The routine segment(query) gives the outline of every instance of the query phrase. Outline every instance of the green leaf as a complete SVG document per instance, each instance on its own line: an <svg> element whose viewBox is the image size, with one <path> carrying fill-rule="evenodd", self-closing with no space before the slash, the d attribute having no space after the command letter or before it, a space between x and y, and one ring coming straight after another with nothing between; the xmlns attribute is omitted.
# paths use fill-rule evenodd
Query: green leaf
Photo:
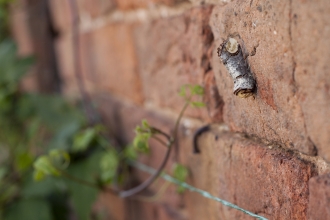
<svg viewBox="0 0 330 220"><path fill-rule="evenodd" d="M138 124L134 130L136 134L143 133L144 132L142 128L141 128Z"/></svg>
<svg viewBox="0 0 330 220"><path fill-rule="evenodd" d="M92 187L84 185L80 183L69 180L66 180L67 185L68 185L72 203L74 210L77 214L79 220L90 220L90 213L94 202L99 192L96 188L92 188ZM69 166L68 171L71 175L89 182L96 182L96 179L99 177L100 169L99 163L104 152L97 151L91 155L87 158L85 160L77 161Z"/></svg>
<svg viewBox="0 0 330 220"><path fill-rule="evenodd" d="M127 146L124 150L124 155L126 159L132 160L136 160L138 156L138 154L136 150L133 145L131 145Z"/></svg>
<svg viewBox="0 0 330 220"><path fill-rule="evenodd" d="M188 169L184 166L180 164L176 163L175 165L174 163L173 173L173 177L181 181L185 181L188 176Z"/></svg>
<svg viewBox="0 0 330 220"><path fill-rule="evenodd" d="M28 220L52 220L51 213L51 208L45 199L24 199L16 202L11 205L5 214L5 219L8 220L23 220L21 219Z"/></svg>
<svg viewBox="0 0 330 220"><path fill-rule="evenodd" d="M180 87L179 96L184 97L186 97L186 85Z"/></svg>
<svg viewBox="0 0 330 220"><path fill-rule="evenodd" d="M36 172L35 175L35 180L39 180L43 178L44 176L42 175L50 175L59 176L60 174L59 170L52 164L51 159L47 156L43 155L45 156L40 156L34 163L33 165Z"/></svg>
<svg viewBox="0 0 330 220"><path fill-rule="evenodd" d="M1 181L6 175L8 171L7 167L0 167L0 183Z"/></svg>
<svg viewBox="0 0 330 220"><path fill-rule="evenodd" d="M116 151L114 150L109 150L111 151L107 151L102 157L100 161L101 174L101 178L102 182L107 183L111 183L116 174L117 169L119 164L119 159Z"/></svg>
<svg viewBox="0 0 330 220"><path fill-rule="evenodd" d="M137 134L134 139L133 141L133 145L135 148L137 150L142 153L148 153L149 151L149 146L148 142L151 136L151 134L147 133L143 133L141 134Z"/></svg>
<svg viewBox="0 0 330 220"><path fill-rule="evenodd" d="M136 134L150 133L151 132L151 128L149 124L146 119L143 119L141 123L142 126L136 126L135 131Z"/></svg>
<svg viewBox="0 0 330 220"><path fill-rule="evenodd" d="M20 190L20 189L16 184L12 183L9 183L11 184L7 187L5 191L2 191L1 195L0 193L0 203L11 201L13 198L17 196Z"/></svg>
<svg viewBox="0 0 330 220"><path fill-rule="evenodd" d="M33 156L28 152L25 152L21 153L17 154L19 155L15 155L17 156L16 161L16 165L19 171L23 171L27 169L32 165L33 161Z"/></svg>
<svg viewBox="0 0 330 220"><path fill-rule="evenodd" d="M45 179L46 175L43 171L37 170L34 171L34 176L33 176L35 181L41 181Z"/></svg>
<svg viewBox="0 0 330 220"><path fill-rule="evenodd" d="M32 172L28 172L22 182L20 196L24 198L30 198L43 197L45 198L49 196L54 192L58 193L62 193L66 191L66 187L64 183L63 179L49 176L49 177L42 181L38 181L38 182L34 181L34 177L32 174Z"/></svg>
<svg viewBox="0 0 330 220"><path fill-rule="evenodd" d="M187 178L189 173L188 169L184 166L180 164L174 164L173 173L173 177L179 180L180 181L185 182ZM183 186L178 186L177 191L179 193L183 193L185 189L185 188L181 187Z"/></svg>
<svg viewBox="0 0 330 220"><path fill-rule="evenodd" d="M58 168L62 169L66 169L69 166L70 162L70 158L69 154L65 151L60 149L54 149L50 151L49 156L53 165Z"/></svg>
<svg viewBox="0 0 330 220"><path fill-rule="evenodd" d="M150 126L146 119L143 119L142 122L142 128L145 129L149 129L150 127Z"/></svg>
<svg viewBox="0 0 330 220"><path fill-rule="evenodd" d="M190 89L192 95L200 95L200 96L204 94L204 90L203 87L202 87L199 85L193 85L195 86L191 86Z"/></svg>
<svg viewBox="0 0 330 220"><path fill-rule="evenodd" d="M72 150L75 152L81 152L86 150L90 145L95 138L97 134L96 130L93 128L89 128L81 132L79 132L76 136L75 134Z"/></svg>
<svg viewBox="0 0 330 220"><path fill-rule="evenodd" d="M191 102L192 107L201 108L201 107L205 107L206 106L205 103L201 102Z"/></svg>

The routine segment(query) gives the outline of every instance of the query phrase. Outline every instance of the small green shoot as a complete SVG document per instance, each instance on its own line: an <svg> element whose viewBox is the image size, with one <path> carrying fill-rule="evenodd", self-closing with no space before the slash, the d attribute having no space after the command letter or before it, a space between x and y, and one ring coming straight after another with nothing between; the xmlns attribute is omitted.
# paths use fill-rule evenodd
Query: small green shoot
<svg viewBox="0 0 330 220"><path fill-rule="evenodd" d="M114 150L109 150L102 156L100 161L101 177L102 182L107 184L111 183L113 179L116 175L117 169L119 164L119 160L117 152Z"/></svg>
<svg viewBox="0 0 330 220"><path fill-rule="evenodd" d="M184 166L180 164L174 164L173 173L173 177L182 182L185 182L187 178L189 173L188 169ZM185 188L181 186L178 186L177 191L179 193L183 193L185 190Z"/></svg>

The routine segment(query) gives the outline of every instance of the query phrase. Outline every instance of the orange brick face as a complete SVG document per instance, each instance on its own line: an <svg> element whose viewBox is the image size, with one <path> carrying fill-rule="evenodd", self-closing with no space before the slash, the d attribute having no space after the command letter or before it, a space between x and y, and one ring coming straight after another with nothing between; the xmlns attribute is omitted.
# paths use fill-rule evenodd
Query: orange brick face
<svg viewBox="0 0 330 220"><path fill-rule="evenodd" d="M86 78L91 81L100 88L101 86L106 91L128 98L137 103L142 103L143 97L139 73L137 70L137 63L131 31L131 25L119 24L110 24L93 32L82 35L83 53L82 65L86 71Z"/></svg>
<svg viewBox="0 0 330 220"><path fill-rule="evenodd" d="M182 107L183 101L178 95L181 86L187 84L203 84L204 75L209 67L202 62L209 56L209 50L213 42L212 34L206 31L209 27L208 24L211 7L202 7L191 10L180 16L166 19L160 19L150 23L138 25L135 28L134 35L139 63L139 69L141 76L145 98L148 103L157 106L174 109L179 112ZM187 114L191 116L207 118L206 112L198 110L190 110Z"/></svg>

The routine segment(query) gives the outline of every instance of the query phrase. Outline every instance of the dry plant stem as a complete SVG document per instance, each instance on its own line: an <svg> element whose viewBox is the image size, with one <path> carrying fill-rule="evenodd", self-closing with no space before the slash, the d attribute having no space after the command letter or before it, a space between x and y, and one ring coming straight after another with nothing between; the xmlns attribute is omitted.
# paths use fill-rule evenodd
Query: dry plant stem
<svg viewBox="0 0 330 220"><path fill-rule="evenodd" d="M161 187L157 193L157 194L154 195L150 197L140 196L132 197L135 199L139 201L148 202L155 202L161 198L165 193L168 188L171 184L171 182L166 181Z"/></svg>
<svg viewBox="0 0 330 220"><path fill-rule="evenodd" d="M165 142L161 139L156 136L151 137L160 143L165 146L167 146L167 143Z"/></svg>
<svg viewBox="0 0 330 220"><path fill-rule="evenodd" d="M151 127L151 132L155 134L160 134L167 138L168 140L171 139L170 135L169 135L161 130L157 128L153 127Z"/></svg>
<svg viewBox="0 0 330 220"><path fill-rule="evenodd" d="M120 192L118 194L122 197L129 197L134 195L140 192L145 189L153 183L158 177L159 176L166 165L170 155L173 144L176 140L179 126L184 113L187 108L188 107L191 100L191 95L187 100L179 115L175 125L173 136L173 138L172 139L169 135L168 138L168 142L166 146L168 147L166 154L162 162L162 163L155 173L144 182L136 187L132 188L132 189Z"/></svg>
<svg viewBox="0 0 330 220"><path fill-rule="evenodd" d="M81 54L80 47L79 26L79 16L77 4L75 0L68 0L68 2L71 14L72 28L72 44L73 54L74 70L74 74L77 80L79 91L82 95L83 105L90 124L94 124L96 122L95 115L91 106L89 105L92 103L89 95L86 91L86 89L83 80L81 65L80 54Z"/></svg>
<svg viewBox="0 0 330 220"><path fill-rule="evenodd" d="M60 171L62 175L66 178L70 180L86 186L97 189L98 190L100 190L100 187L98 185L88 181L81 179L77 177L73 176L67 172L62 170Z"/></svg>
<svg viewBox="0 0 330 220"><path fill-rule="evenodd" d="M77 183L93 188L99 190L101 190L112 193L113 194L118 194L115 191L110 188L103 188L96 184L79 178L74 176L73 176L67 172L62 170L61 169L61 174L66 178Z"/></svg>

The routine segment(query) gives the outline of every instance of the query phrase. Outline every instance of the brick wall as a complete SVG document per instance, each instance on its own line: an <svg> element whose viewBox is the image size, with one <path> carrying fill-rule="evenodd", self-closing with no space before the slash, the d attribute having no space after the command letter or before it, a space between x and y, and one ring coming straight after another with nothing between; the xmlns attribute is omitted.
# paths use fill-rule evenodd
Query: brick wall
<svg viewBox="0 0 330 220"><path fill-rule="evenodd" d="M178 0L77 0L79 7L82 68L85 82L110 130L124 143L129 143L134 136L133 129L144 118L166 130L170 130L183 104L177 93L182 84L201 84L206 92L204 98L207 108L202 110L190 109L185 116L180 131L180 140L167 168L169 170L173 162L180 162L190 168L189 183L251 211L271 219L330 219L330 178L329 174L330 152L330 15L330 5L327 0L312 1L308 0L273 1ZM178 196L173 186L159 202L152 203L124 200L107 195L101 195L97 207L104 207L113 219L248 219L246 215L190 192ZM237 32L244 42L250 66L257 82L257 91L254 97L240 99L232 94L233 81L216 54L216 49L225 38ZM54 29L59 33L55 43L56 55L65 93L69 95L77 95L77 88L73 72L70 12L66 0L49 0ZM212 123L212 130L200 137L201 154L192 154L192 135L195 129L205 123ZM149 165L156 167L166 151L153 142L151 157L141 159ZM14 16L17 37L23 51L28 47L19 31L26 31L20 22L23 18ZM152 186L150 190L156 192L162 181ZM146 178L145 174L137 173L141 179Z"/></svg>

